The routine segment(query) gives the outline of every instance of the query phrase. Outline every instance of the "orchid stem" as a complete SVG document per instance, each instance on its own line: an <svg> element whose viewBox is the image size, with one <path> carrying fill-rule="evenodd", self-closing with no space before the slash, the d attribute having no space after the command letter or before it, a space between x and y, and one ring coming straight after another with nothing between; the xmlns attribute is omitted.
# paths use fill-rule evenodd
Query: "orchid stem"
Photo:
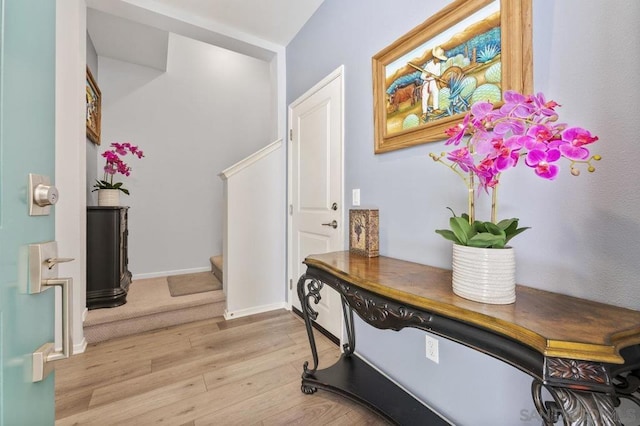
<svg viewBox="0 0 640 426"><path fill-rule="evenodd" d="M497 223L497 185L492 188L491 213L491 222L495 224Z"/></svg>
<svg viewBox="0 0 640 426"><path fill-rule="evenodd" d="M470 225L473 225L475 218L475 213L474 190L474 177L472 172L469 172L468 191L468 207L469 221Z"/></svg>

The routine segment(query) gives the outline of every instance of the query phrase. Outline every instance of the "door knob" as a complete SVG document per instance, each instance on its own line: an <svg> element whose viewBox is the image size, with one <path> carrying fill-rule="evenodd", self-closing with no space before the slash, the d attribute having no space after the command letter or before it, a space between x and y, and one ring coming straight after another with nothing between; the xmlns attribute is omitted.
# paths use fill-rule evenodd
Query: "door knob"
<svg viewBox="0 0 640 426"><path fill-rule="evenodd" d="M323 223L322 226L329 226L335 229L338 227L338 224L336 220L334 220L328 223Z"/></svg>

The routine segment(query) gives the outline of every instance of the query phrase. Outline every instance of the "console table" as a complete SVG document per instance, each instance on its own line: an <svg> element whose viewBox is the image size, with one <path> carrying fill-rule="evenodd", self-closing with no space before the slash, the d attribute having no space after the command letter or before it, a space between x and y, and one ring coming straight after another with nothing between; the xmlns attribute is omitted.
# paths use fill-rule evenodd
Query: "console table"
<svg viewBox="0 0 640 426"><path fill-rule="evenodd" d="M532 393L535 406L546 425L553 425L561 416L565 425L621 425L615 408L623 397L640 406L640 312L518 285L516 303L509 305L488 305L459 298L451 291L451 271L386 257L368 258L342 251L306 257L307 271L299 279L297 288L312 352L313 364L304 363L301 390L311 395L319 388L343 395L368 407L395 424L449 424L353 354L355 348L354 311L369 325L382 329L400 330L405 327L413 327L431 332L462 344L512 365L533 377ZM343 354L337 363L325 369L318 370L318 358L312 325L318 314L312 306L320 301L320 291L326 284L341 294L347 337ZM549 392L552 400L544 401L543 388Z"/></svg>

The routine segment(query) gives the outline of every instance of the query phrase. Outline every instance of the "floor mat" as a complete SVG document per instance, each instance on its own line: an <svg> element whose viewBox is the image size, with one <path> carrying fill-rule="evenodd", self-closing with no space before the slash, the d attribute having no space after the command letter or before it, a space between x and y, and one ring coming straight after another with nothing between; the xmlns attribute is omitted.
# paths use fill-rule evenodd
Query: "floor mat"
<svg viewBox="0 0 640 426"><path fill-rule="evenodd" d="M171 276L167 278L170 294L174 297L205 292L210 291L219 290L223 287L218 279L209 271L197 273Z"/></svg>

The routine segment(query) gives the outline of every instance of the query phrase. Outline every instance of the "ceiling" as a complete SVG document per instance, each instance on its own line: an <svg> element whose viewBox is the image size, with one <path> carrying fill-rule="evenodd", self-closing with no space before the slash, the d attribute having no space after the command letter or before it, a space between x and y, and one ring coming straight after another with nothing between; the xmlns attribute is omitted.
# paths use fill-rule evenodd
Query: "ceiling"
<svg viewBox="0 0 640 426"><path fill-rule="evenodd" d="M128 0L129 3L142 5L152 5L183 14L218 23L282 46L286 46L293 38L324 0L151 0Z"/></svg>
<svg viewBox="0 0 640 426"><path fill-rule="evenodd" d="M163 70L166 66L166 58L168 33L173 32L268 61L275 50L286 46L295 36L324 0L109 0L87 0L87 30L99 56L109 57Z"/></svg>

